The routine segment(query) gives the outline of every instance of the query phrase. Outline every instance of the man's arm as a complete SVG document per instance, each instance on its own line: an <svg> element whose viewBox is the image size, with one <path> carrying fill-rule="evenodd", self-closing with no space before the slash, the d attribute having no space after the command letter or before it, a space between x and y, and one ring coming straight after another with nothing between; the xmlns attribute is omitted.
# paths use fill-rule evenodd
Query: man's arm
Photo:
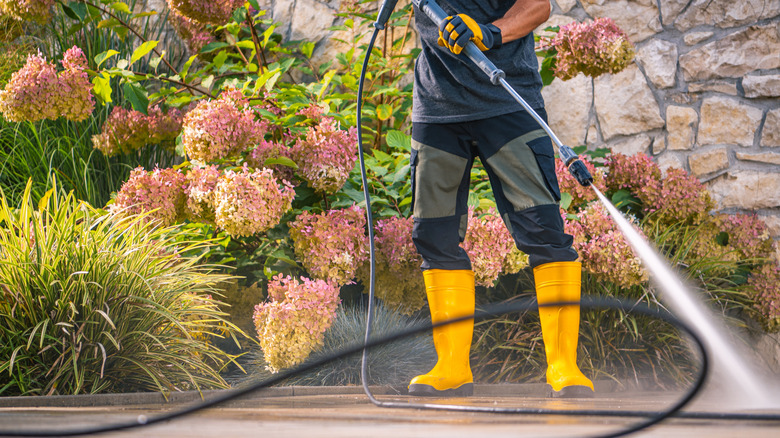
<svg viewBox="0 0 780 438"><path fill-rule="evenodd" d="M502 42L505 43L524 37L548 19L551 11L549 0L517 0L505 15L492 23L500 29Z"/></svg>

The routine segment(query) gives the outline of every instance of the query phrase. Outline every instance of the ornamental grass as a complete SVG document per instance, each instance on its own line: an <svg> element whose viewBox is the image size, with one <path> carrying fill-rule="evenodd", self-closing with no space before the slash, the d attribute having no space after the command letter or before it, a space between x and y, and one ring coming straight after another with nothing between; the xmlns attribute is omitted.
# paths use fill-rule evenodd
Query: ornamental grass
<svg viewBox="0 0 780 438"><path fill-rule="evenodd" d="M205 244L177 241L177 228L156 227L141 216L116 217L97 210L69 195L62 197L52 188L34 208L29 183L18 208L11 207L3 196L0 202L0 395L21 395L79 394L105 392L198 390L227 387L219 372L235 359L210 343L211 338L232 338L236 343L242 332L227 321L215 298L217 284L228 279L189 255Z"/></svg>

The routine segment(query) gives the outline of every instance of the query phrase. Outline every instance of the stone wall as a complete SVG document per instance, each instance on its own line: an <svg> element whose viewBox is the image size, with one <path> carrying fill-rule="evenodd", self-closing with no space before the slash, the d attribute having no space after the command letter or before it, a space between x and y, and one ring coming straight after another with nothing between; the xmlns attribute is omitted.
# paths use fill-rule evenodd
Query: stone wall
<svg viewBox="0 0 780 438"><path fill-rule="evenodd" d="M731 212L757 212L769 225L773 236L780 237L780 0L553 0L553 15L548 24L561 25L572 21L605 16L613 19L627 32L637 48L636 62L623 72L594 79L581 76L565 82L557 80L543 91L553 127L563 141L573 145L586 144L591 148L610 147L614 151L630 154L644 152L652 155L662 168L681 167L695 175L707 184L721 209Z"/></svg>
<svg viewBox="0 0 780 438"><path fill-rule="evenodd" d="M573 146L587 144L590 148L609 147L614 151L629 154L644 152L652 155L663 169L680 166L695 175L707 184L721 209L730 212L756 212L769 224L772 235L780 239L780 0L551 0L554 12L549 22L539 28L599 17L611 17L627 32L637 48L636 62L621 73L592 79L581 75L565 82L557 80L543 90L551 125L562 141ZM289 40L305 39L317 42L314 59L329 60L341 49L329 27L340 22L335 16L342 0L259 0L261 4L281 26L276 30Z"/></svg>

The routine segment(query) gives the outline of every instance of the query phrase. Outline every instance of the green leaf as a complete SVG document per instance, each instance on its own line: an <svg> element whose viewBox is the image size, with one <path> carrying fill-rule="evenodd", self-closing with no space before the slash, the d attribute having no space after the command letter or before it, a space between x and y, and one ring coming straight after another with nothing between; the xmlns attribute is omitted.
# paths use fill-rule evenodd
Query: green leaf
<svg viewBox="0 0 780 438"><path fill-rule="evenodd" d="M547 57L543 59L541 64L540 75L542 79L544 86L550 85L555 78L554 73L555 61L555 57Z"/></svg>
<svg viewBox="0 0 780 438"><path fill-rule="evenodd" d="M727 232L723 231L716 235L715 240L719 245L724 246L728 245L729 239L729 235Z"/></svg>
<svg viewBox="0 0 780 438"><path fill-rule="evenodd" d="M137 84L131 83L123 83L122 87L124 95L131 103L134 109L148 116L148 109L149 101L145 93L145 89Z"/></svg>
<svg viewBox="0 0 780 438"><path fill-rule="evenodd" d="M119 12L130 14L131 14L131 11L128 5L122 2L116 2L110 5L111 8Z"/></svg>
<svg viewBox="0 0 780 438"><path fill-rule="evenodd" d="M213 63L215 67L215 69L219 70L224 64L228 57L228 53L225 51L223 51L218 54L214 57Z"/></svg>
<svg viewBox="0 0 780 438"><path fill-rule="evenodd" d="M108 50L106 51L101 53L95 56L94 59L97 65L97 69L98 67L99 69L103 62L118 54L119 54L119 52L115 50Z"/></svg>
<svg viewBox="0 0 780 438"><path fill-rule="evenodd" d="M377 116L381 121L387 120L392 117L393 113L393 107L388 104L381 104L377 106L376 111Z"/></svg>
<svg viewBox="0 0 780 438"><path fill-rule="evenodd" d="M301 52L305 57L310 59L312 57L313 51L315 47L315 43L310 41L306 41L306 42L301 43L299 47Z"/></svg>
<svg viewBox="0 0 780 438"><path fill-rule="evenodd" d="M560 207L564 210L568 210L572 203L573 199L572 195L567 192L561 192L561 196Z"/></svg>
<svg viewBox="0 0 780 438"><path fill-rule="evenodd" d="M104 105L108 103L112 102L111 93L112 95L112 89L110 83L111 78L109 74L103 71L99 76L95 76L92 80L93 86L93 93Z"/></svg>
<svg viewBox="0 0 780 438"><path fill-rule="evenodd" d="M259 11L262 9L259 5L257 1L258 0L248 0L248 1L252 7L258 11Z"/></svg>
<svg viewBox="0 0 780 438"><path fill-rule="evenodd" d="M132 19L143 18L151 16L157 15L157 11L145 11L147 12L143 12L136 14L135 14L130 18Z"/></svg>
<svg viewBox="0 0 780 438"><path fill-rule="evenodd" d="M134 64L137 61L148 54L150 52L159 44L159 41L153 40L146 42L142 44L137 48L134 51L131 57L130 65Z"/></svg>
<svg viewBox="0 0 780 438"><path fill-rule="evenodd" d="M197 55L192 55L188 60L182 67L180 70L180 75L183 81L184 80L185 80L189 70L194 61L197 57Z"/></svg>
<svg viewBox="0 0 780 438"><path fill-rule="evenodd" d="M242 40L235 43L236 47L244 49L253 50L255 49L255 45L253 41L251 40Z"/></svg>
<svg viewBox="0 0 780 438"><path fill-rule="evenodd" d="M208 44L201 49L200 53L204 54L230 46L230 44L223 42L214 42Z"/></svg>
<svg viewBox="0 0 780 438"><path fill-rule="evenodd" d="M298 169L298 165L291 159L286 157L279 157L275 158L270 158L264 161L265 166L281 165L295 169Z"/></svg>
<svg viewBox="0 0 780 438"><path fill-rule="evenodd" d="M67 4L66 14L70 17L82 21L86 19L87 13L87 5L81 2L77 1L72 1ZM65 7L64 3L62 7ZM72 13L73 15L69 14ZM75 17L72 16L75 15Z"/></svg>
<svg viewBox="0 0 780 438"><path fill-rule="evenodd" d="M400 131L396 130L391 130L387 132L387 133L385 138L388 146L394 148L401 149L408 152L411 148L411 136L407 135Z"/></svg>
<svg viewBox="0 0 780 438"><path fill-rule="evenodd" d="M214 79L215 79L214 75L210 75L203 79L200 85L205 88L210 89L213 84Z"/></svg>

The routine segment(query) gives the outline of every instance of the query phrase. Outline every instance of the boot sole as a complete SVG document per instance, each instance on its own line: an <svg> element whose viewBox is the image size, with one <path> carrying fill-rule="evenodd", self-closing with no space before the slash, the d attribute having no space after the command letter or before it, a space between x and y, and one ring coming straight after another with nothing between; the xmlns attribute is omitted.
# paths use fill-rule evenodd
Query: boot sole
<svg viewBox="0 0 780 438"><path fill-rule="evenodd" d="M411 384L408 388L408 395L422 397L465 397L473 395L473 383L466 383L459 387L443 390L438 390L429 385L421 384Z"/></svg>
<svg viewBox="0 0 780 438"><path fill-rule="evenodd" d="M582 385L573 385L571 386L565 387L559 391L552 390L552 398L594 398L594 391L590 387Z"/></svg>

